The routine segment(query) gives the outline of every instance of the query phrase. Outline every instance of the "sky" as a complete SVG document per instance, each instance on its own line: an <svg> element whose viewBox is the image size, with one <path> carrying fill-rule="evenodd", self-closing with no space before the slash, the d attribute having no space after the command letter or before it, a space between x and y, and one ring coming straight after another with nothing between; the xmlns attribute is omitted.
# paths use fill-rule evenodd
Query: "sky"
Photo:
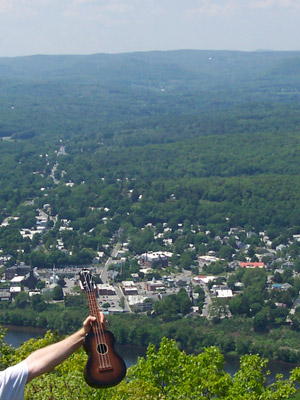
<svg viewBox="0 0 300 400"><path fill-rule="evenodd" d="M190 49L215 50L241 50L245 51L264 50L300 50L300 0L0 0L0 56L7 57L40 54L75 54L118 53L140 51Z"/></svg>

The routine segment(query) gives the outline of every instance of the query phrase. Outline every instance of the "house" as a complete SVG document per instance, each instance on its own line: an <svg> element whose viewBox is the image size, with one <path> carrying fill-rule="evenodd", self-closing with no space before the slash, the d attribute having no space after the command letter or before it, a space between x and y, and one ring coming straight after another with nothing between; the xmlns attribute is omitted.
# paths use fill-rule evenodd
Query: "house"
<svg viewBox="0 0 300 400"><path fill-rule="evenodd" d="M244 230L240 227L233 227L231 228L230 229L228 233L230 235L235 235L241 232L242 231Z"/></svg>
<svg viewBox="0 0 300 400"><path fill-rule="evenodd" d="M168 277L164 277L163 279L166 285L171 288L175 286L175 279L170 278Z"/></svg>
<svg viewBox="0 0 300 400"><path fill-rule="evenodd" d="M250 238L256 235L256 233L251 231L250 231L248 232L247 233L247 238Z"/></svg>
<svg viewBox="0 0 300 400"><path fill-rule="evenodd" d="M10 287L10 291L11 297L12 299L16 297L20 292L21 294L22 288L19 286L13 286L15 287Z"/></svg>
<svg viewBox="0 0 300 400"><path fill-rule="evenodd" d="M300 241L300 234L297 234L293 235L293 240L298 241Z"/></svg>
<svg viewBox="0 0 300 400"><path fill-rule="evenodd" d="M35 288L37 283L39 279L39 275L38 274L35 270L31 270L25 277L24 284L24 286L30 288L28 289L33 289Z"/></svg>
<svg viewBox="0 0 300 400"><path fill-rule="evenodd" d="M139 278L139 275L137 273L133 273L129 275L133 278L134 283L135 282L137 282Z"/></svg>
<svg viewBox="0 0 300 400"><path fill-rule="evenodd" d="M3 301L9 301L11 298L11 294L9 290L5 289L1 289L0 292L0 302Z"/></svg>
<svg viewBox="0 0 300 400"><path fill-rule="evenodd" d="M294 301L293 308L295 308L300 307L300 297L299 297Z"/></svg>
<svg viewBox="0 0 300 400"><path fill-rule="evenodd" d="M146 275L154 272L154 270L150 268L142 268L141 267L140 272Z"/></svg>
<svg viewBox="0 0 300 400"><path fill-rule="evenodd" d="M125 262L126 262L126 258L120 258L122 259L115 260L111 260L110 265L115 269L120 269Z"/></svg>
<svg viewBox="0 0 300 400"><path fill-rule="evenodd" d="M235 260L236 261L233 261L229 263L228 264L228 268L234 270L238 268L240 266L239 261Z"/></svg>
<svg viewBox="0 0 300 400"><path fill-rule="evenodd" d="M50 203L49 205L48 203L43 205L43 210L46 211L50 211L51 209Z"/></svg>
<svg viewBox="0 0 300 400"><path fill-rule="evenodd" d="M38 226L37 229L22 229L20 230L20 234L21 234L23 238L29 238L31 240L33 239L34 235L43 233L45 231L45 227L41 226Z"/></svg>
<svg viewBox="0 0 300 400"><path fill-rule="evenodd" d="M193 276L192 281L197 284L200 284L201 282L207 284L208 282L212 281L217 278L215 276L211 276L201 275L203 276L194 277Z"/></svg>
<svg viewBox="0 0 300 400"><path fill-rule="evenodd" d="M149 291L154 291L163 290L165 289L165 285L162 281L158 280L157 280L153 277L154 278L150 281L147 281L146 284L146 290Z"/></svg>
<svg viewBox="0 0 300 400"><path fill-rule="evenodd" d="M105 257L105 253L103 251L99 251L97 252L97 256L99 260L99 261L103 261L104 257Z"/></svg>
<svg viewBox="0 0 300 400"><path fill-rule="evenodd" d="M241 289L245 286L244 285L242 282L235 282L234 284L235 290L238 290L236 291L243 290Z"/></svg>
<svg viewBox="0 0 300 400"><path fill-rule="evenodd" d="M109 311L104 312L105 315L105 313L110 314L121 314L125 312L124 309L120 308L122 307L117 307L113 308L111 307L110 306Z"/></svg>
<svg viewBox="0 0 300 400"><path fill-rule="evenodd" d="M214 263L220 260L218 259L220 258L218 258L213 255L206 255L198 257L198 261L200 266L205 264L208 265L212 263Z"/></svg>
<svg viewBox="0 0 300 400"><path fill-rule="evenodd" d="M191 313L193 314L197 314L195 315L199 314L199 306L192 306L191 309Z"/></svg>
<svg viewBox="0 0 300 400"><path fill-rule="evenodd" d="M64 244L62 239L57 239L57 243L56 248L59 250L63 250L64 248Z"/></svg>
<svg viewBox="0 0 300 400"><path fill-rule="evenodd" d="M292 286L292 285L288 283L285 283L281 285L281 290L284 290L285 291L293 287Z"/></svg>
<svg viewBox="0 0 300 400"><path fill-rule="evenodd" d="M48 219L48 215L47 215L44 213L40 211L39 210L39 215L35 217L36 219L36 224L37 226L41 226L46 228L47 227Z"/></svg>
<svg viewBox="0 0 300 400"><path fill-rule="evenodd" d="M24 283L25 279L25 277L23 276L16 276L10 280L10 283L11 287L16 287L20 286Z"/></svg>
<svg viewBox="0 0 300 400"><path fill-rule="evenodd" d="M122 249L120 250L119 250L116 256L118 258L123 258L127 251L123 249Z"/></svg>
<svg viewBox="0 0 300 400"><path fill-rule="evenodd" d="M176 286L179 287L184 287L188 286L188 281L181 279L180 279L176 281Z"/></svg>
<svg viewBox="0 0 300 400"><path fill-rule="evenodd" d="M3 227L4 227L8 226L10 221L12 220L15 221L19 219L21 217L14 217L10 216L6 218L5 218L3 222L2 222L0 226Z"/></svg>
<svg viewBox="0 0 300 400"><path fill-rule="evenodd" d="M32 267L24 264L19 264L19 265L6 268L5 273L5 280L10 280L17 275L18 276L24 276L28 274L32 269Z"/></svg>
<svg viewBox="0 0 300 400"><path fill-rule="evenodd" d="M232 298L233 296L232 290L228 287L227 286L223 286L213 285L211 292L218 298Z"/></svg>
<svg viewBox="0 0 300 400"><path fill-rule="evenodd" d="M278 302L275 302L276 307L282 308L286 308L287 306L287 304Z"/></svg>
<svg viewBox="0 0 300 400"><path fill-rule="evenodd" d="M273 290L287 291L288 289L292 287L293 286L288 283L283 283L285 284L279 283L275 283L277 284L273 284L272 287Z"/></svg>
<svg viewBox="0 0 300 400"><path fill-rule="evenodd" d="M28 293L29 297L32 297L36 295L41 295L41 291L39 290L32 290L34 291L29 291Z"/></svg>
<svg viewBox="0 0 300 400"><path fill-rule="evenodd" d="M110 270L109 269L108 274L109 279L113 280L116 279L116 278L119 274L119 272L115 270Z"/></svg>
<svg viewBox="0 0 300 400"><path fill-rule="evenodd" d="M163 239L163 242L165 246L171 246L173 242L173 239L171 238L166 238L168 239Z"/></svg>
<svg viewBox="0 0 300 400"><path fill-rule="evenodd" d="M294 267L295 267L293 262L286 261L288 262L284 262L281 267L283 269L290 269L288 268L294 269Z"/></svg>
<svg viewBox="0 0 300 400"><path fill-rule="evenodd" d="M277 246L276 247L276 251L283 251L288 247L285 245L281 244Z"/></svg>
<svg viewBox="0 0 300 400"><path fill-rule="evenodd" d="M124 295L136 295L138 294L138 290L136 284L132 281L122 281L122 288Z"/></svg>
<svg viewBox="0 0 300 400"><path fill-rule="evenodd" d="M130 306L130 308L136 311L145 312L149 310L152 310L153 306L151 301L146 301L148 298L144 296L138 295L131 295L129 296L128 297L128 302Z"/></svg>
<svg viewBox="0 0 300 400"><path fill-rule="evenodd" d="M99 295L114 295L116 294L115 289L112 285L106 284L97 284L97 287Z"/></svg>
<svg viewBox="0 0 300 400"><path fill-rule="evenodd" d="M167 267L168 265L168 259L172 257L173 253L167 252L157 251L159 252L150 252L142 254L139 258L139 264L142 265L148 265L154 267Z"/></svg>
<svg viewBox="0 0 300 400"><path fill-rule="evenodd" d="M265 268L265 266L264 262L242 262L241 260L240 265L240 267L243 268Z"/></svg>

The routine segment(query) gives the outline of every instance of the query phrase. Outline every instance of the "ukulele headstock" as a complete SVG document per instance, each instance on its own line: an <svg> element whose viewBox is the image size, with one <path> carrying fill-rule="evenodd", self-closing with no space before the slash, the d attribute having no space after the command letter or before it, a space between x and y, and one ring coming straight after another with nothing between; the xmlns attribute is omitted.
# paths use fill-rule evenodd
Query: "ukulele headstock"
<svg viewBox="0 0 300 400"><path fill-rule="evenodd" d="M91 272L87 269L83 269L80 273L79 275L80 281L79 280L81 288L81 289L86 292L92 292L95 290L95 286Z"/></svg>

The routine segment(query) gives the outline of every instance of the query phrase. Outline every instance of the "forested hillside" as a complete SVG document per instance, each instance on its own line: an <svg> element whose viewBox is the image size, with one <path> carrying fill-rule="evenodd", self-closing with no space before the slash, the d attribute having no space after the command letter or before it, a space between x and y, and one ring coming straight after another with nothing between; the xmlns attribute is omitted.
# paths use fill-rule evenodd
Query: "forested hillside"
<svg viewBox="0 0 300 400"><path fill-rule="evenodd" d="M230 225L239 225L254 229L291 229L298 232L300 224L297 210L300 206L299 193L299 73L300 54L296 52L245 52L173 51L113 55L69 56L38 56L0 59L0 135L3 139L0 144L0 219L15 214L22 218L9 225L9 232L0 230L1 248L17 257L16 249L26 247L28 254L34 248L30 242L26 244L17 233L18 228L30 227L36 205L50 204L53 215L69 219L75 228L81 228L85 233L95 227L90 242L98 233L98 241L105 242L105 237L121 225L139 228L147 223L168 222L172 224L188 220L196 224L222 229ZM109 207L109 224L97 223L106 214L98 207ZM79 249L85 247L95 249L95 245L85 245L79 237ZM50 175L55 162L57 166L55 173L56 183ZM61 156L58 150L63 145L66 152ZM34 208L27 201L35 199ZM65 187L67 182L72 182L75 186Z"/></svg>

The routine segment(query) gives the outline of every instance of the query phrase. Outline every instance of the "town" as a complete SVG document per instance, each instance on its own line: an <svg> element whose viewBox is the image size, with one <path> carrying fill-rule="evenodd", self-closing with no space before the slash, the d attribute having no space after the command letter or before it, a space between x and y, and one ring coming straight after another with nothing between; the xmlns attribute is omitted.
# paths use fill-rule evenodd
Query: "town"
<svg viewBox="0 0 300 400"><path fill-rule="evenodd" d="M153 236L154 243L158 242L163 250L150 250L141 254L132 250L131 238L127 235L127 242L119 240L124 235L122 229L117 230L105 246L103 251L97 251L90 264L46 267L35 267L22 262L9 266L11 256L2 251L0 257L2 275L0 295L1 302L14 302L21 296L45 296L47 301L64 303L71 297L80 295L78 276L83 267L88 268L94 276L96 293L100 308L109 314L132 313L156 313L155 303L184 291L190 302L186 313L195 317L201 316L208 319L221 318L230 318L234 309L232 299L243 294L244 285L240 271L251 270L263 271L265 282L262 288L264 298L271 298L278 309L283 310L280 314L285 323L296 323L293 317L300 302L299 292L300 286L300 260L298 254L300 246L300 234L294 234L283 243L274 242L268 237L266 232L255 232L232 226L223 236L218 235L214 236L211 231L202 231L200 226L187 226L181 223L172 228L166 223L155 226L149 223L141 229L141 235L146 233ZM52 230L57 222L57 217L51 217L49 204L44 204L43 208L36 211L35 227L19 229L23 239L34 241L39 236L36 246L41 246L43 235ZM64 254L68 253L61 234L56 241L56 250ZM63 233L72 229L70 220L61 220L58 233ZM5 229L19 217L8 217L1 223L1 228Z"/></svg>

